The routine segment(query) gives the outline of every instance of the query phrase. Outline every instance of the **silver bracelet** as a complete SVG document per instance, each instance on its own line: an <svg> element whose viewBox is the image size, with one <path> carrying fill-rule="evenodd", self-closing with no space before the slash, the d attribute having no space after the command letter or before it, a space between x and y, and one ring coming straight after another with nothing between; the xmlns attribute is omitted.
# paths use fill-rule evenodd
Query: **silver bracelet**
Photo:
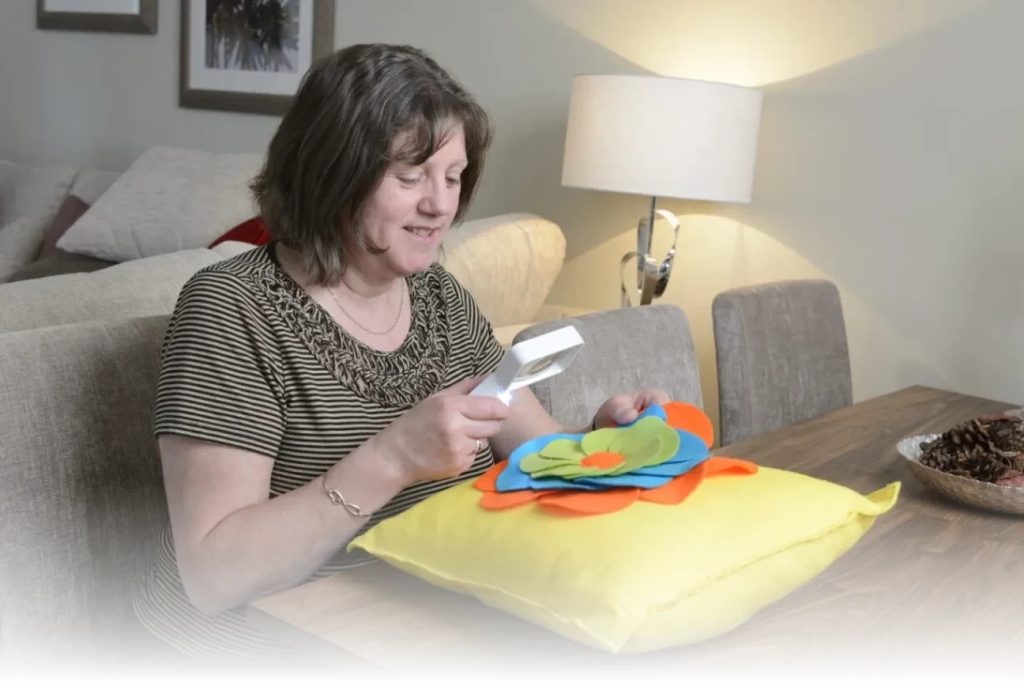
<svg viewBox="0 0 1024 683"><path fill-rule="evenodd" d="M329 488L326 479L327 473L325 472L321 477L323 490L330 502L334 505L343 507L351 516L362 518L367 518L371 516L371 513L363 512L359 506L353 503L346 501L340 491L334 488Z"/></svg>

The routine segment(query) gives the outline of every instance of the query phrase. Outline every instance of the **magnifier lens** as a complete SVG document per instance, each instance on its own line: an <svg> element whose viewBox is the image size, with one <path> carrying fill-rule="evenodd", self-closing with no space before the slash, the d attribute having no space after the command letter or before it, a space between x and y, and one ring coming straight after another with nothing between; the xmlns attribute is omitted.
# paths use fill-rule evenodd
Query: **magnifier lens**
<svg viewBox="0 0 1024 683"><path fill-rule="evenodd" d="M526 364L522 366L516 376L516 379L522 379L540 373L556 362L557 357L546 357Z"/></svg>

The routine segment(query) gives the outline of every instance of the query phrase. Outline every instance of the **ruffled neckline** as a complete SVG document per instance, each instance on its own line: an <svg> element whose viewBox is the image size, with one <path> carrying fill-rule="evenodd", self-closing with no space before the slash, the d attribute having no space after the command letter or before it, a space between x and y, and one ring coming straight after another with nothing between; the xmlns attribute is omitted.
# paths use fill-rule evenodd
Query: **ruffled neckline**
<svg viewBox="0 0 1024 683"><path fill-rule="evenodd" d="M440 265L435 264L425 271L406 277L411 303L411 320L409 333L401 345L393 351L382 351L369 347L349 334L283 270L274 254L274 243L263 247L265 256L260 267L253 272L254 280L291 330L304 344L319 363L349 389L363 398L384 406L408 408L441 389L446 372L451 344L449 333L449 314Z"/></svg>

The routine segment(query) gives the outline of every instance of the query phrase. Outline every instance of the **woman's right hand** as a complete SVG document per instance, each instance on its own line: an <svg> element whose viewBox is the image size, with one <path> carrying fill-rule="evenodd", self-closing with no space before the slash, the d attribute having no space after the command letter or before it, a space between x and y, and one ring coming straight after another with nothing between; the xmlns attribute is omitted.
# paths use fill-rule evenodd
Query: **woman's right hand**
<svg viewBox="0 0 1024 683"><path fill-rule="evenodd" d="M499 432L503 422L510 414L510 408L497 398L468 395L483 380L482 376L467 379L425 399L374 437L402 480L408 485L424 481L437 480L455 476L471 466L477 454L478 441L484 442Z"/></svg>

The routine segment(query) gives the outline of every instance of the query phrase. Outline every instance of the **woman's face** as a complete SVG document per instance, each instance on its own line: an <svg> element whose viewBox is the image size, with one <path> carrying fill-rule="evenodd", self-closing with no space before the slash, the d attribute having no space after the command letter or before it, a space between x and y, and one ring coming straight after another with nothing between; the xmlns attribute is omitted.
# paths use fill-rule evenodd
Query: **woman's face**
<svg viewBox="0 0 1024 683"><path fill-rule="evenodd" d="M420 166L394 162L388 167L381 181L364 206L361 217L363 231L370 242L389 250L378 257L364 252L358 262L375 261L391 274L401 277L427 269L434 260L438 249L451 224L458 207L461 186L460 177L467 164L463 126L459 123L454 125L445 143Z"/></svg>

